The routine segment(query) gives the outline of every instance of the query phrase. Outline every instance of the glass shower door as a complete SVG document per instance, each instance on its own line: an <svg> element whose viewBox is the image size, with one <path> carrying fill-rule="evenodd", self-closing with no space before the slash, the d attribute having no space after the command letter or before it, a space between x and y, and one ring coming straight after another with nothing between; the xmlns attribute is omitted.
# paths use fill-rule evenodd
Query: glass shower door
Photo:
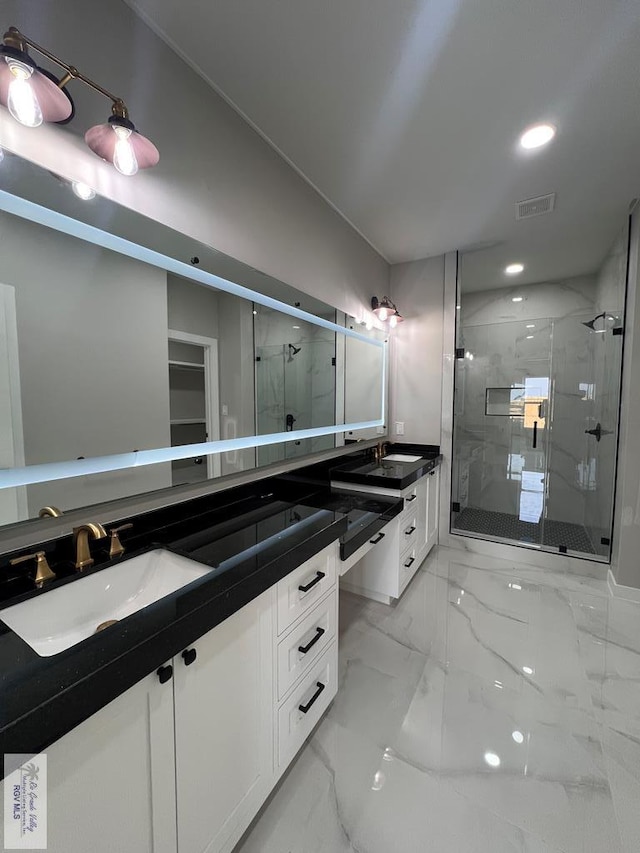
<svg viewBox="0 0 640 853"><path fill-rule="evenodd" d="M552 324L547 319L534 322L500 323L462 327L462 343L456 365L456 387L452 516L452 530L481 537L533 545L543 545L547 489L551 385Z"/></svg>

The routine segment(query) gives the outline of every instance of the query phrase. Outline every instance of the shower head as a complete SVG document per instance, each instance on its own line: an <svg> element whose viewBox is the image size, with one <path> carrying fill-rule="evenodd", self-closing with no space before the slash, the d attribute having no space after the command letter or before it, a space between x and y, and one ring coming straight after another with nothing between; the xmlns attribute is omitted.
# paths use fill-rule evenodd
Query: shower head
<svg viewBox="0 0 640 853"><path fill-rule="evenodd" d="M616 318L606 312L602 312L589 321L582 322L582 326L583 325L592 331L597 331L602 332L606 331L607 325L607 321L615 323ZM596 322L601 319L604 320L604 328L600 329L595 329Z"/></svg>
<svg viewBox="0 0 640 853"><path fill-rule="evenodd" d="M297 347L290 343L288 345L289 351L288 362L293 362L293 357L301 351L301 347Z"/></svg>

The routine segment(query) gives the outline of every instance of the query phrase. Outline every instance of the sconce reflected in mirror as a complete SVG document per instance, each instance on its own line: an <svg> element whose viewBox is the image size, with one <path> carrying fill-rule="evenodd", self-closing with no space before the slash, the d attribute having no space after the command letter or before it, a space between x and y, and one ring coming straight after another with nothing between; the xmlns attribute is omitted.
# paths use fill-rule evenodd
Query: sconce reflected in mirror
<svg viewBox="0 0 640 853"><path fill-rule="evenodd" d="M391 301L389 297L385 295L380 302L376 296L371 297L371 309L380 321L389 323L389 328L394 328L405 319L401 316L395 304Z"/></svg>

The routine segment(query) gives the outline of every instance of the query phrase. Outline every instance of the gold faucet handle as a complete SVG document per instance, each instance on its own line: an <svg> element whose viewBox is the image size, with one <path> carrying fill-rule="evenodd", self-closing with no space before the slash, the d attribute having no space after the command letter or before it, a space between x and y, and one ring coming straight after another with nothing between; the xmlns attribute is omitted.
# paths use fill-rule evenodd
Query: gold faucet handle
<svg viewBox="0 0 640 853"><path fill-rule="evenodd" d="M110 559L121 556L124 553L125 549L120 540L119 536L119 532L133 528L133 523L127 523L111 529L110 530L110 548L109 555Z"/></svg>
<svg viewBox="0 0 640 853"><path fill-rule="evenodd" d="M39 551L34 553L15 558L10 561L10 565L17 565L32 559L36 559L36 568L35 583L37 587L41 587L46 581L54 580L56 576L49 565L44 551Z"/></svg>

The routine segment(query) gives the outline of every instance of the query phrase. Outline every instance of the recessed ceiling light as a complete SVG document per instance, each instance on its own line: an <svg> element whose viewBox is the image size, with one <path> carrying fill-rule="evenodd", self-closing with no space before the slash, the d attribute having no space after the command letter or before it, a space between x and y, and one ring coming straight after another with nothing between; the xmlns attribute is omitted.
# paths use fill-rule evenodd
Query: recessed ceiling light
<svg viewBox="0 0 640 853"><path fill-rule="evenodd" d="M258 312L255 310L253 310L252 313L253 315L257 315Z"/></svg>
<svg viewBox="0 0 640 853"><path fill-rule="evenodd" d="M526 338L529 339L533 339L534 337L534 335L527 335Z"/></svg>
<svg viewBox="0 0 640 853"><path fill-rule="evenodd" d="M524 741L524 737L523 733L517 730L512 732L512 739L518 744L522 744Z"/></svg>
<svg viewBox="0 0 640 853"><path fill-rule="evenodd" d="M523 666L522 669L523 672L528 675L533 675L534 671L533 667L527 666Z"/></svg>
<svg viewBox="0 0 640 853"><path fill-rule="evenodd" d="M94 198L96 194L95 190L86 184L75 180L72 184L72 189L75 195L79 198L83 200L90 200Z"/></svg>
<svg viewBox="0 0 640 853"><path fill-rule="evenodd" d="M484 760L490 767L495 768L499 767L501 763L501 759L496 753L490 752L486 752L484 755Z"/></svg>
<svg viewBox="0 0 640 853"><path fill-rule="evenodd" d="M505 273L508 275L516 275L524 271L524 265L521 263L512 263L505 268Z"/></svg>
<svg viewBox="0 0 640 853"><path fill-rule="evenodd" d="M460 310L461 309L461 305L457 304L459 305L456 305L456 310Z"/></svg>
<svg viewBox="0 0 640 853"><path fill-rule="evenodd" d="M535 328L535 324L527 324L526 327L528 329L530 329Z"/></svg>
<svg viewBox="0 0 640 853"><path fill-rule="evenodd" d="M511 302L518 303L523 301L523 297L519 296L521 297L513 297Z"/></svg>
<svg viewBox="0 0 640 853"><path fill-rule="evenodd" d="M529 150L541 147L549 143L556 136L556 129L552 124L542 123L544 124L535 125L527 129L522 135L520 139L520 144L522 148Z"/></svg>
<svg viewBox="0 0 640 853"><path fill-rule="evenodd" d="M293 329L300 329L300 326L298 325L293 325Z"/></svg>

